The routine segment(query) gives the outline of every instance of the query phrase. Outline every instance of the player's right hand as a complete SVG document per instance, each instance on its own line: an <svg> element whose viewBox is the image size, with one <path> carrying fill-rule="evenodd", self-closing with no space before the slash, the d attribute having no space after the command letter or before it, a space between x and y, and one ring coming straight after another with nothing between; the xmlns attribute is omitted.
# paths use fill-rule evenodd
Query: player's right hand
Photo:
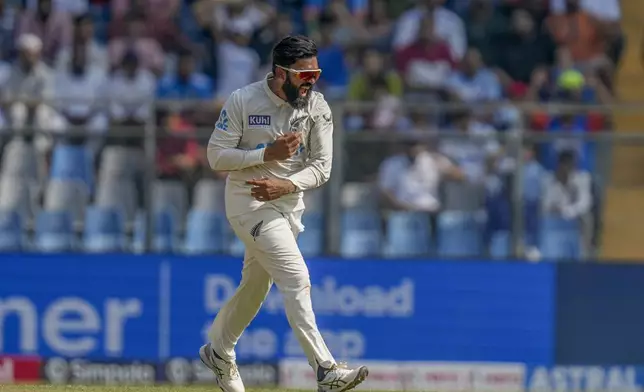
<svg viewBox="0 0 644 392"><path fill-rule="evenodd" d="M301 134L298 132L294 132L278 137L275 142L265 148L264 155L264 161L266 162L278 160L285 160L295 155L299 148L301 141Z"/></svg>

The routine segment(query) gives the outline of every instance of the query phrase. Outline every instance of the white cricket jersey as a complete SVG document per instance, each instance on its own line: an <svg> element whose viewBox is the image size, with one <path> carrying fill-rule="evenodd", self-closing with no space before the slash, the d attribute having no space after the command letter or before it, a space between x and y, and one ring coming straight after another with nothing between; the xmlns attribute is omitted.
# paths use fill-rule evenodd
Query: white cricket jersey
<svg viewBox="0 0 644 392"><path fill-rule="evenodd" d="M283 213L290 213L304 209L302 191L319 187L329 179L332 164L333 126L331 111L322 94L313 90L307 107L298 111L272 92L268 85L268 79L273 76L269 73L264 80L249 85L233 92L224 105L209 142L207 156L212 170L229 171L225 191L226 215L230 217L241 215L261 208L274 208ZM249 179L272 178L289 179L296 187L298 191L275 200L264 202L255 200L250 193L251 186L246 184ZM280 136L290 132L302 132L302 142L298 152L292 157L284 161L274 161L265 163L263 158L265 147L273 142Z"/></svg>

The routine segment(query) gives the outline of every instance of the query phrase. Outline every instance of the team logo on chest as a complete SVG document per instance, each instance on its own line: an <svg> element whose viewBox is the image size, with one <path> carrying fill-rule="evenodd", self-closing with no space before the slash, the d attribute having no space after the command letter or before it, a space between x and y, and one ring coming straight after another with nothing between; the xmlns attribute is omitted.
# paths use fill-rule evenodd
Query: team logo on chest
<svg viewBox="0 0 644 392"><path fill-rule="evenodd" d="M270 128L271 126L271 116L269 115L249 115L248 118L248 127L251 128Z"/></svg>

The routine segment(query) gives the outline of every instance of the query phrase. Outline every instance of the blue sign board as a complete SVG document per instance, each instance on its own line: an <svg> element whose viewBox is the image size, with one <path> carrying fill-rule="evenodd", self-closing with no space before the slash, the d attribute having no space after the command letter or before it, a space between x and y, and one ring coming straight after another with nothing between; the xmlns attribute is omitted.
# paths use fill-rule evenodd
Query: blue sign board
<svg viewBox="0 0 644 392"><path fill-rule="evenodd" d="M318 324L337 359L472 361L498 361L552 364L554 335L555 266L551 264L485 263L474 261L445 261L312 259L307 262L311 271L312 293ZM171 357L195 357L215 314L233 293L240 278L241 260L226 256L202 257L113 255L4 255L0 260L0 353L37 353L43 356L160 360ZM303 355L286 319L283 301L275 286L256 317L237 345L238 361L268 361Z"/></svg>

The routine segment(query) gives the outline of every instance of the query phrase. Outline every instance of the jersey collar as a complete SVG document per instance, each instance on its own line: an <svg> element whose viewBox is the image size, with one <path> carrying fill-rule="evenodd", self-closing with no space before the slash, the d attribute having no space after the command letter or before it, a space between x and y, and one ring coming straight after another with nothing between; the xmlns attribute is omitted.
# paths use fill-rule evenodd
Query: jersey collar
<svg viewBox="0 0 644 392"><path fill-rule="evenodd" d="M277 106L281 106L288 105L288 103L275 94L270 88L268 82L268 80L272 78L273 74L269 72L264 80L263 86L265 91L273 103Z"/></svg>

